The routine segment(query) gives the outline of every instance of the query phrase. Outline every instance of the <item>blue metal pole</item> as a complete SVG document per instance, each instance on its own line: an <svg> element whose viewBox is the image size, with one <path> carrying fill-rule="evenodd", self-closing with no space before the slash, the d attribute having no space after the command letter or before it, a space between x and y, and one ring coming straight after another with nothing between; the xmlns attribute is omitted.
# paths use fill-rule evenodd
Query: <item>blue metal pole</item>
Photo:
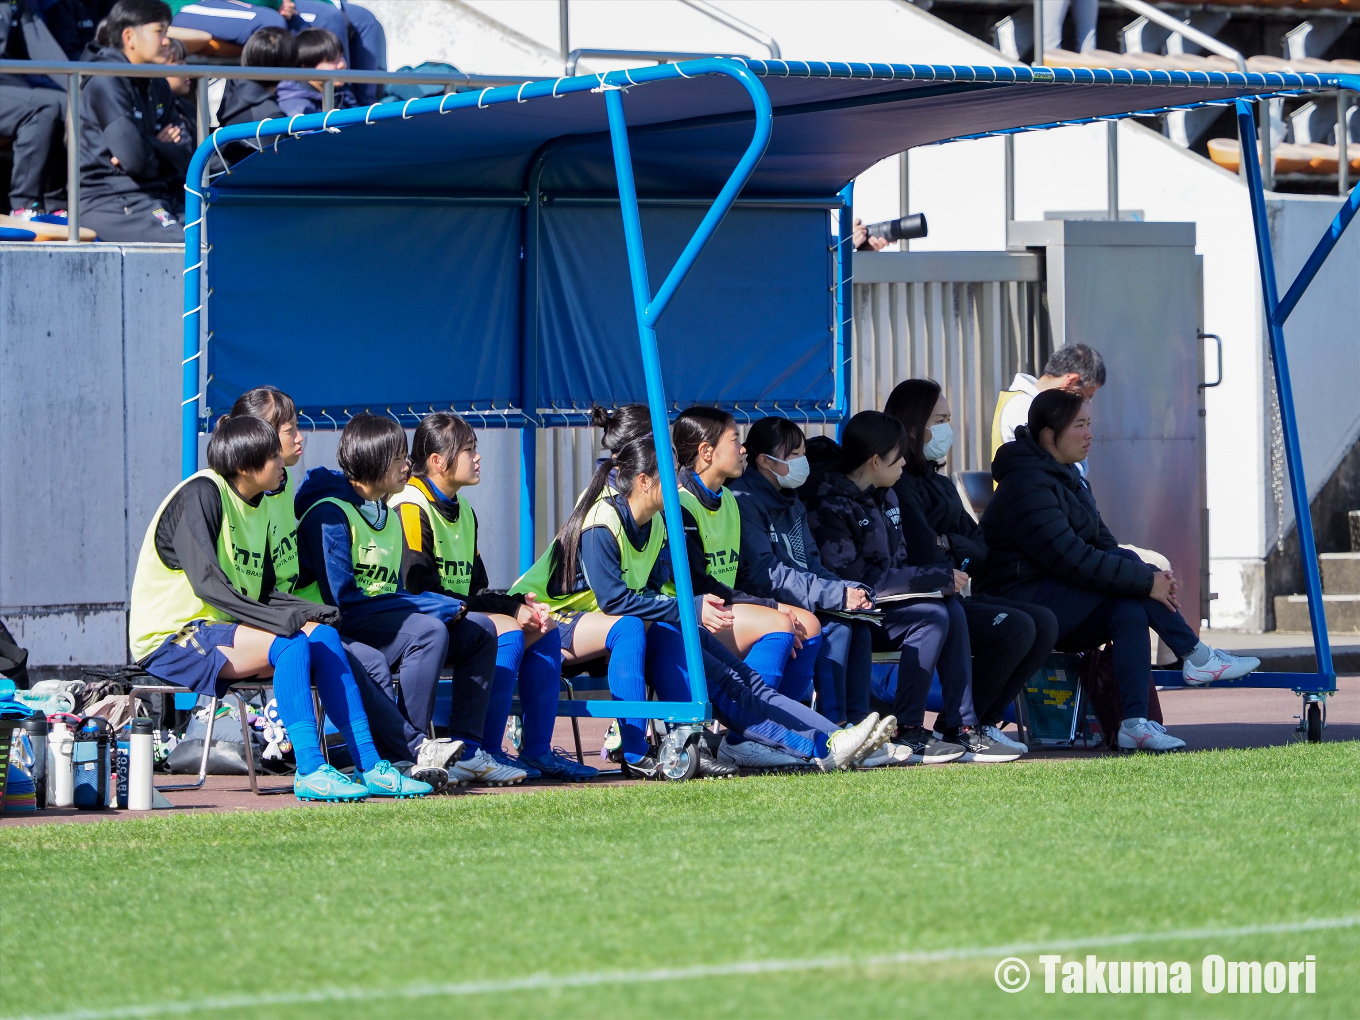
<svg viewBox="0 0 1360 1020"><path fill-rule="evenodd" d="M213 148L210 140L199 147L192 158L186 174L185 193L185 251L182 362L181 447L181 476L186 478L198 471L199 389L201 347L200 341L201 291L200 275L203 264L202 240L204 209L202 194L195 188L201 188L205 166Z"/></svg>
<svg viewBox="0 0 1360 1020"><path fill-rule="evenodd" d="M693 705L704 705L702 718L708 715L706 681L680 506L678 488L655 330L647 321L646 311L650 301L650 289L625 120L622 107L621 90L610 90L605 96L618 183L631 280L658 466L658 477L663 490L663 510L681 620L681 628Z"/></svg>
<svg viewBox="0 0 1360 1020"><path fill-rule="evenodd" d="M1360 185L1353 188L1324 235L1320 240L1284 297L1280 302L1274 320L1282 327L1345 231L1360 208Z"/></svg>
<svg viewBox="0 0 1360 1020"><path fill-rule="evenodd" d="M853 328L853 198L854 181L850 181L840 193L841 209L839 217L837 253L837 324L834 348L836 360L836 411L841 415L837 428L837 440L841 437L849 412L851 389L852 344Z"/></svg>
<svg viewBox="0 0 1360 1020"><path fill-rule="evenodd" d="M1254 120L1250 104L1240 99L1235 102L1241 146L1253 216L1262 285L1291 491L1305 579L1318 673L1327 685L1323 690L1335 690L1335 676L1322 597L1320 573L1300 449L1286 349L1280 317L1277 287Z"/></svg>

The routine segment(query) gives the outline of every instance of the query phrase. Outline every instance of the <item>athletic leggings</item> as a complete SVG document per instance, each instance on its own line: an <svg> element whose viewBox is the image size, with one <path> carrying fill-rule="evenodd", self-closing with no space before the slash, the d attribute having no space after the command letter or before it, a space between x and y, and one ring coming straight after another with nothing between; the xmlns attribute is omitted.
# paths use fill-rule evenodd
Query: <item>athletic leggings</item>
<svg viewBox="0 0 1360 1020"><path fill-rule="evenodd" d="M886 650L900 650L898 678L893 710L900 726L909 728L922 726L932 677L937 670L940 677L944 706L940 721L947 730L977 725L973 702L970 650L966 618L959 598L951 596L939 600L921 599L893 606L885 611L882 627L872 627L873 646Z"/></svg>
<svg viewBox="0 0 1360 1020"><path fill-rule="evenodd" d="M999 724L1007 707L1012 703L1027 680L1039 670L1052 652L1058 633L1058 622L1053 612L1041 605L1011 600L992 595L976 595L962 600L972 654L973 699L979 723L983 725Z"/></svg>

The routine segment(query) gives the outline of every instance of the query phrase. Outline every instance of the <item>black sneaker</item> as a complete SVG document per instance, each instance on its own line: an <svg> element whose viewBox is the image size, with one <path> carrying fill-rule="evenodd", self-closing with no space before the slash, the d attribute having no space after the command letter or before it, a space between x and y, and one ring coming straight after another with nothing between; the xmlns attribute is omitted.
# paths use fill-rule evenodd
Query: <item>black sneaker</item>
<svg viewBox="0 0 1360 1020"><path fill-rule="evenodd" d="M1020 757L1020 752L1015 748L992 740L985 735L980 728L966 727L959 730L957 741L965 750L962 760L966 762L991 763L998 763L1014 761Z"/></svg>
<svg viewBox="0 0 1360 1020"><path fill-rule="evenodd" d="M739 768L735 765L715 757L705 741L701 740L698 744L699 754L699 763L696 778L729 778L739 775Z"/></svg>
<svg viewBox="0 0 1360 1020"><path fill-rule="evenodd" d="M913 759L924 764L941 764L955 761L965 756L967 749L963 746L936 738L933 734L922 726L899 728L895 742L900 745L905 745L911 750Z"/></svg>
<svg viewBox="0 0 1360 1020"><path fill-rule="evenodd" d="M622 775L626 778L646 780L661 778L659 761L654 754L649 752L636 762L628 762L621 753L619 757Z"/></svg>

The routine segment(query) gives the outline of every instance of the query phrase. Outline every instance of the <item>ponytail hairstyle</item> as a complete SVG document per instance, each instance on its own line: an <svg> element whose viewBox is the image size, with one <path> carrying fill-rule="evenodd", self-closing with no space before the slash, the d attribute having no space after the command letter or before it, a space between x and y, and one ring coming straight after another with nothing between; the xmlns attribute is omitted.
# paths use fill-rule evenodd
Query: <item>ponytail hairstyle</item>
<svg viewBox="0 0 1360 1020"><path fill-rule="evenodd" d="M905 444L902 450L906 460L906 470L913 475L923 476L929 473L931 466L924 456L925 433L927 425L942 391L939 384L930 379L909 379L897 385L890 394L883 412L897 420L904 430Z"/></svg>
<svg viewBox="0 0 1360 1020"><path fill-rule="evenodd" d="M903 429L898 419L882 412L867 410L855 414L847 424L842 435L842 472L848 474L858 469L876 455L886 460L891 453L905 451L906 442Z"/></svg>
<svg viewBox="0 0 1360 1020"><path fill-rule="evenodd" d="M233 418L247 416L264 420L278 430L297 418L296 405L290 396L275 387L268 385L262 385L247 391L237 398L230 410L229 417Z"/></svg>
<svg viewBox="0 0 1360 1020"><path fill-rule="evenodd" d="M1052 430L1054 444L1079 415L1085 398L1081 390L1055 388L1042 391L1035 397L1030 407L1027 425L1029 435L1042 447L1041 434L1044 429Z"/></svg>
<svg viewBox="0 0 1360 1020"><path fill-rule="evenodd" d="M732 415L716 407L694 406L681 413L674 422L672 433L677 465L695 470L699 454L700 445L706 443L715 448L728 428L735 428L736 422Z"/></svg>
<svg viewBox="0 0 1360 1020"><path fill-rule="evenodd" d="M585 519L601 495L612 471L618 469L614 486L625 500L630 496L638 474L656 478L658 467L655 445L651 435L643 435L628 442L599 464L584 493L554 539L552 580L560 591L568 591L575 582L579 561L579 543Z"/></svg>
<svg viewBox="0 0 1360 1020"><path fill-rule="evenodd" d="M414 434L411 454L413 474L426 477L429 472L429 458L435 454L442 456L447 463L453 461L464 451L475 447L477 442L473 430L461 416L451 412L433 412L423 419Z"/></svg>
<svg viewBox="0 0 1360 1020"><path fill-rule="evenodd" d="M602 446L612 452L617 452L630 441L652 434L653 430L649 407L641 404L630 404L618 407L611 412L598 405L593 405L590 411L591 424L604 431Z"/></svg>

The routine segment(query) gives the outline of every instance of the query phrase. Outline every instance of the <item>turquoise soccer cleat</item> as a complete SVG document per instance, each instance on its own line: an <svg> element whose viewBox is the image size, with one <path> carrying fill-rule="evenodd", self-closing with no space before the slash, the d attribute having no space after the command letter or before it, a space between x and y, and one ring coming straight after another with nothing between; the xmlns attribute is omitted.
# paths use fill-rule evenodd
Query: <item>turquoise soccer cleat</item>
<svg viewBox="0 0 1360 1020"><path fill-rule="evenodd" d="M371 793L366 785L352 781L342 773L330 765L326 765L306 776L299 775L294 778L294 793L299 801L345 802L355 802L365 800Z"/></svg>
<svg viewBox="0 0 1360 1020"><path fill-rule="evenodd" d="M361 775L368 794L378 797L389 797L399 799L407 799L426 796L434 791L430 784L404 776L389 762L384 760L379 762L370 770Z"/></svg>

